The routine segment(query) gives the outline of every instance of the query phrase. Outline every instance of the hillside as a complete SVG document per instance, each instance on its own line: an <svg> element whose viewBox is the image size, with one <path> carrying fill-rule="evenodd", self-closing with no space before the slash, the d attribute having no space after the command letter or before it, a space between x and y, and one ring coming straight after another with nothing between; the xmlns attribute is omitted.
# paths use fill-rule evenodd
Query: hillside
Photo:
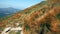
<svg viewBox="0 0 60 34"><path fill-rule="evenodd" d="M0 26L0 27L3 31L3 28L11 26L12 27L17 27L16 24L17 23L21 24L19 26L23 25L22 26L23 30L23 34L59 34L60 32L60 7L59 2L60 4L59 0L53 0L53 2L54 3L51 3L47 1L43 1L40 3L25 9L26 10L23 10L14 14L7 19L1 21ZM1 30L0 29L0 31L1 31ZM52 1L52 0L51 0L51 1Z"/></svg>
<svg viewBox="0 0 60 34"><path fill-rule="evenodd" d="M1 20L5 20L6 19L7 20L9 18L14 18L16 17L12 17L10 16L15 16L19 14L26 14L31 12L32 11L36 11L40 9L40 6L42 6L48 3L45 1L43 1L39 3L38 4L25 9L20 11L21 12L18 12L12 15L7 16L1 19ZM16 18L18 18L17 16Z"/></svg>
<svg viewBox="0 0 60 34"><path fill-rule="evenodd" d="M0 18L7 17L5 16L11 15L17 12L18 10L19 12L19 9L11 8L13 7L10 7L6 8L0 8Z"/></svg>

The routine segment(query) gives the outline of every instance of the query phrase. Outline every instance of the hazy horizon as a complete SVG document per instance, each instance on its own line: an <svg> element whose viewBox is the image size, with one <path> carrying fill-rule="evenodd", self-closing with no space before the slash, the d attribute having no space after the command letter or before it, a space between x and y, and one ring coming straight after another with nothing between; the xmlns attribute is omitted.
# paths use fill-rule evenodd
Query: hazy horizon
<svg viewBox="0 0 60 34"><path fill-rule="evenodd" d="M0 8L6 8L10 7L18 9L24 9L31 6L36 4L44 0L0 0Z"/></svg>

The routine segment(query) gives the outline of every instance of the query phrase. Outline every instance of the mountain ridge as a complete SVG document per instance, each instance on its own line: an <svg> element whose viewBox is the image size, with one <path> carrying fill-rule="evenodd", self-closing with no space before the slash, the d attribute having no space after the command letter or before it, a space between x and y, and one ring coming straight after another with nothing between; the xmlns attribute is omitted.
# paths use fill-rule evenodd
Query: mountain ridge
<svg viewBox="0 0 60 34"><path fill-rule="evenodd" d="M60 5L57 5L56 7L55 3L51 3L51 4L48 3L48 4L46 3L46 4L43 4L43 6L42 7L40 7L40 4L31 7L31 8L27 8L27 9L21 11L21 12L17 12L17 13L15 13L14 15L12 15L13 16L7 19L2 21L2 23L3 25L0 26L8 27L8 26L6 26L7 24L10 24L9 26L16 27L15 23L19 23L22 24L22 28L23 28L23 34L55 34L55 33L57 34L60 33L60 30L59 27L60 25L59 24L60 24L60 18L57 17L60 17ZM12 26L12 24L14 25ZM55 0L54 0L55 1ZM59 3L60 3L60 2ZM58 3L57 4L58 4ZM32 7L33 7L33 8ZM59 16L58 16L59 15ZM58 19L57 19L58 18ZM5 25L5 26L4 26ZM47 32L48 31L48 32Z"/></svg>
<svg viewBox="0 0 60 34"><path fill-rule="evenodd" d="M10 7L6 8L0 8L0 18L10 15L17 12L18 10L19 12L19 9L11 8L13 7Z"/></svg>

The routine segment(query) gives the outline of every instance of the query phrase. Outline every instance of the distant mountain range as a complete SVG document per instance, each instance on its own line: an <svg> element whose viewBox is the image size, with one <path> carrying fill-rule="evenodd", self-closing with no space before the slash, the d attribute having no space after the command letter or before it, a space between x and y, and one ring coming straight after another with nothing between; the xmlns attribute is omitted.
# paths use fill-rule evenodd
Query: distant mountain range
<svg viewBox="0 0 60 34"><path fill-rule="evenodd" d="M1 17L5 17L5 16L13 14L17 12L18 10L19 12L19 9L11 8L13 7L9 7L7 8L0 8L0 19Z"/></svg>

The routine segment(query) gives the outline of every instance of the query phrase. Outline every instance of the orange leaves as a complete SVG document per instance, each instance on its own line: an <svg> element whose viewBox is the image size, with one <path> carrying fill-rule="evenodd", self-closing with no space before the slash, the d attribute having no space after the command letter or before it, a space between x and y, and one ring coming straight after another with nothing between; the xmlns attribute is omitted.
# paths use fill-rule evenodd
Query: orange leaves
<svg viewBox="0 0 60 34"><path fill-rule="evenodd" d="M23 32L24 32L24 34L26 34L27 32L25 31L25 27L27 23L30 28L30 30L28 31L28 34L30 34L32 32L32 34L34 33L35 34L36 33L37 34L35 31L38 30L39 31L39 29L42 28L40 26L41 23L45 24L45 23L49 23L51 25L49 26L51 30L55 32L59 30L57 29L57 23L59 22L54 18L54 16L59 13L60 14L60 6L59 7L53 7L53 8L51 8L51 9L49 8L49 6L45 5L41 8L40 10L35 11L35 7L33 11L29 12L30 11L30 9L28 8L26 10L23 10L23 12L21 12L21 14L20 13L17 13L11 16L9 19L2 21L3 23L0 24L1 27L3 25L8 23L9 24L10 23L11 19L13 23L10 24L14 25L14 23L19 22L19 23L22 23L23 26L22 27L23 27ZM53 0L53 1L57 1L57 0ZM27 14L23 14L27 12ZM45 11L47 11L46 13ZM32 10L32 7L31 10ZM49 22L46 21L49 21ZM43 9L41 10L41 9ZM48 19L48 18L50 18ZM15 20L15 19L17 19ZM52 0L51 1L52 1ZM50 10L49 10L50 9ZM29 12L29 13L28 13ZM49 22L50 22L50 23ZM51 27L50 27L51 26Z"/></svg>
<svg viewBox="0 0 60 34"><path fill-rule="evenodd" d="M50 20L51 24L49 25L51 26L51 30L54 32L59 32L60 31L57 26L59 22L59 20L55 18L54 17L54 16L60 12L60 8L56 7L52 9L49 13L50 16L53 16L51 17L50 18L51 22Z"/></svg>
<svg viewBox="0 0 60 34"><path fill-rule="evenodd" d="M52 19L51 22L50 26L51 24L51 28L52 32L60 32L60 29L58 29L58 24L60 24L59 22L60 21L56 19ZM60 25L59 25L59 26L60 26Z"/></svg>
<svg viewBox="0 0 60 34"><path fill-rule="evenodd" d="M51 29L52 31L56 31L57 22L56 19L52 19L54 20L51 20Z"/></svg>

